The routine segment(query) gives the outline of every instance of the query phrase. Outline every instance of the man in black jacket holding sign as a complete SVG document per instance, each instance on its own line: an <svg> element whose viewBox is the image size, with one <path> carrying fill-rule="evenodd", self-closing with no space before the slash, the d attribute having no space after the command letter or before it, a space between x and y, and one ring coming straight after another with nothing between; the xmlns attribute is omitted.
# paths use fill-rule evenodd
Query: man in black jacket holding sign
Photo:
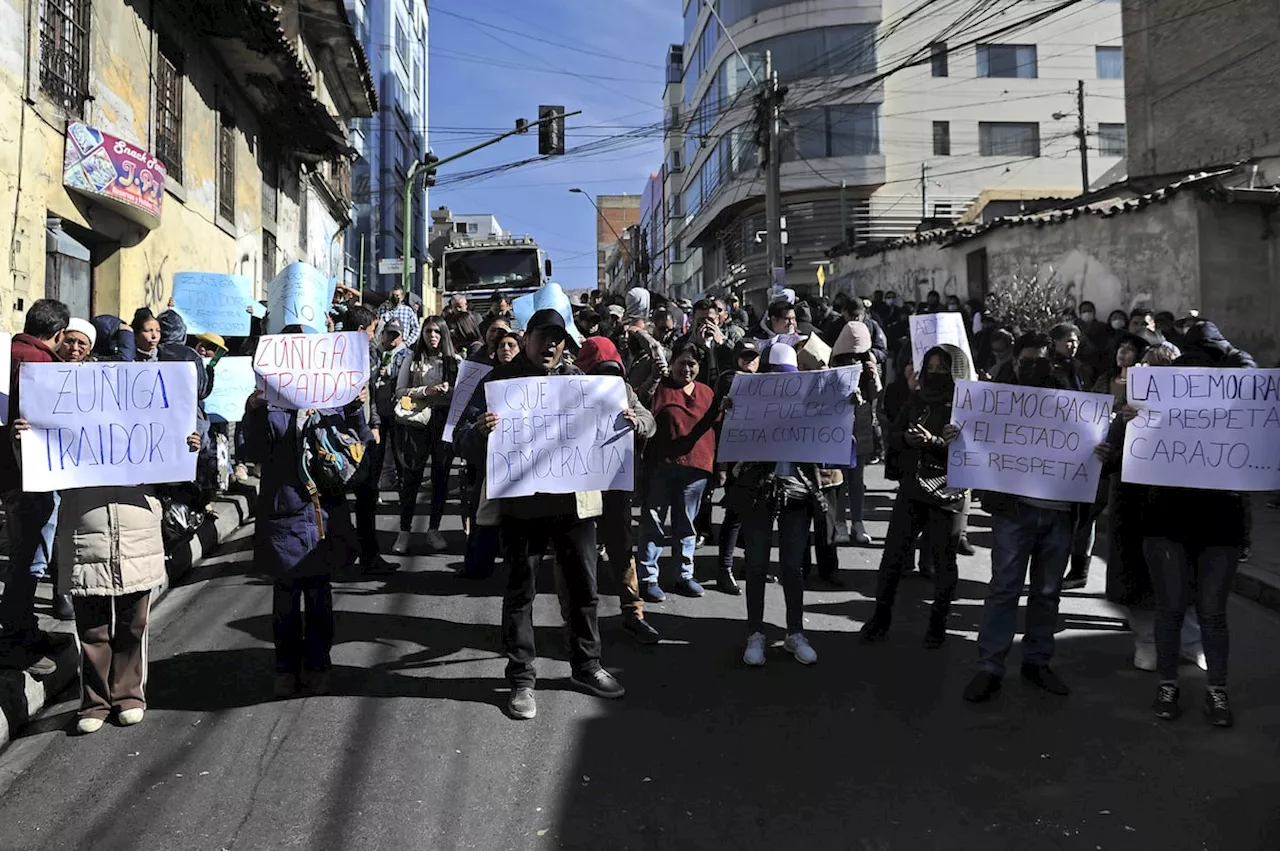
<svg viewBox="0 0 1280 851"><path fill-rule="evenodd" d="M499 499L502 537L509 577L502 610L502 640L508 660L506 675L512 689L507 711L512 718L523 720L536 717L536 704L533 691L536 680L533 611L536 575L549 542L554 547L565 584L573 683L602 698L621 698L626 690L601 664L598 616L596 519L603 511L600 491L577 492ZM562 361L566 346L573 344L563 316L553 309L536 311L527 324L523 350L511 363L497 367L477 387L455 430L455 444L466 459L480 467L487 466L489 436L499 425L499 415L487 411L485 386L489 381L558 375L582 375L579 369Z"/></svg>

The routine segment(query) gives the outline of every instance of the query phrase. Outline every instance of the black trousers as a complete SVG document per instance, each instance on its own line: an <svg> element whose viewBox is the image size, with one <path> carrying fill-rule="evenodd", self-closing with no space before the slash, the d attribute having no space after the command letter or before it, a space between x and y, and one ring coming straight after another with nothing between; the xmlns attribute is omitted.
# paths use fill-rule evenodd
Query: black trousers
<svg viewBox="0 0 1280 851"><path fill-rule="evenodd" d="M359 545L360 560L363 565L376 560L380 554L376 527L379 490L378 485L385 454L387 435L383 434L382 442L370 442L366 445L364 462L372 472L371 481L354 489L356 526Z"/></svg>
<svg viewBox="0 0 1280 851"><path fill-rule="evenodd" d="M570 646L572 668L577 673L592 673L600 667L600 643L598 614L596 522L594 518L584 520L571 515L531 518L502 517L502 536L509 576L502 611L502 633L504 650L508 658L506 677L513 688L534 687L536 680L535 662L536 654L533 608L536 595L536 576L548 544L554 546L568 599L565 607L571 635Z"/></svg>
<svg viewBox="0 0 1280 851"><path fill-rule="evenodd" d="M334 618L332 589L329 575L275 579L273 605L273 633L276 655L276 671L280 674L298 674L304 671L315 673L328 671L331 665L330 656L334 634Z"/></svg>
<svg viewBox="0 0 1280 851"><path fill-rule="evenodd" d="M944 511L931 505L910 498L899 493L895 500L878 575L877 603L893 606L898 585L904 571L912 562L912 556L917 536L922 535L921 545L929 554L935 576L934 605L948 606L954 598L958 582L957 547L959 540L957 514Z"/></svg>

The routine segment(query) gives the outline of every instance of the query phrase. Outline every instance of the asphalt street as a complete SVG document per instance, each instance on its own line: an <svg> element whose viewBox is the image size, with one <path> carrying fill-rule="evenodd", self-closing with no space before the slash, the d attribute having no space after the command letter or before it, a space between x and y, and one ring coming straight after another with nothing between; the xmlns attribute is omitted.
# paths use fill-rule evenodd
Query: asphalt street
<svg viewBox="0 0 1280 851"><path fill-rule="evenodd" d="M922 579L907 579L890 641L861 645L855 632L869 615L879 549L841 551L849 588L807 592L807 631L821 659L808 669L774 646L763 670L743 667L744 599L717 594L648 607L665 642L641 648L621 631L616 598L602 603L605 663L629 689L623 701L604 702L572 689L548 572L538 602L539 716L529 723L507 720L498 627L502 574L480 585L453 578L459 556L412 556L393 578L340 582L332 696L273 701L269 580L254 571L248 528L171 594L152 622L148 715L143 725L72 738L76 694L55 705L0 756L0 849L206 851L273 849L854 849L858 851L1025 851L1029 849L1239 851L1280 848L1280 617L1247 601L1232 603L1232 692L1237 728L1210 729L1199 712L1203 675L1184 667L1184 716L1175 723L1158 722L1148 710L1156 680L1130 667L1131 641L1116 610L1103 600L1100 561L1088 590L1068 593L1061 609L1057 667L1074 694L1058 699L1022 683L1014 670L994 704L971 707L959 697L975 662L974 638L989 569L989 520L978 514L971 524L979 555L962 560L962 582L945 647L932 653L921 648L930 589ZM872 534L883 537L891 498L877 469L871 473ZM770 586L768 619L782 624L782 590ZM444 527L456 553L463 543L456 516ZM714 549L699 553L699 572L714 576ZM382 528L393 529L395 505L386 506Z"/></svg>

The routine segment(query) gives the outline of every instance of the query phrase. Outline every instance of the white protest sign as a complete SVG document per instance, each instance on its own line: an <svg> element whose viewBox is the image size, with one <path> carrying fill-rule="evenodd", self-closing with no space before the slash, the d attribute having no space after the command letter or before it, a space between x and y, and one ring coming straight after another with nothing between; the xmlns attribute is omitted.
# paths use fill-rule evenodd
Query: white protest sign
<svg viewBox="0 0 1280 851"><path fill-rule="evenodd" d="M188 450L187 438L196 431L197 401L197 368L190 362L156 363L24 363L20 369L21 414L32 426L21 438L23 490L43 492L88 487L179 482L195 480L197 454Z"/></svg>
<svg viewBox="0 0 1280 851"><path fill-rule="evenodd" d="M954 346L962 350L968 359L971 378L976 378L970 346L962 314L957 311L909 316L910 335L914 368L917 374L922 374L924 355L933 347L944 344Z"/></svg>
<svg viewBox="0 0 1280 851"><path fill-rule="evenodd" d="M717 453L717 461L761 461L815 463L848 466L853 453L855 407L849 400L859 384L861 366L855 365L836 369L794 373L736 374L730 390L731 407L725 412Z"/></svg>
<svg viewBox="0 0 1280 851"><path fill-rule="evenodd" d="M490 499L599 490L629 490L633 489L634 429L621 413L628 405L623 379L610 376L551 376L486 382L485 386L487 411L498 414L501 420L489 437L487 465L487 494Z"/></svg>
<svg viewBox="0 0 1280 851"><path fill-rule="evenodd" d="M253 368L263 389L268 404L290 409L339 409L354 401L369 380L369 351L367 334L358 331L327 334L266 335L260 338L254 359Z"/></svg>
<svg viewBox="0 0 1280 851"><path fill-rule="evenodd" d="M213 333L225 336L249 336L251 328L249 308L254 304L252 280L246 276L196 272L181 272L173 275L173 296L174 308L184 320L190 335Z"/></svg>
<svg viewBox="0 0 1280 851"><path fill-rule="evenodd" d="M11 370L11 334L4 332L0 332L0 425L7 425L9 416L10 384L12 379Z"/></svg>
<svg viewBox="0 0 1280 851"><path fill-rule="evenodd" d="M1237 491L1271 491L1280 489L1280 370L1230 369L1189 367L1134 367L1129 370L1127 383L1129 404L1141 410L1126 428L1122 474L1123 482L1151 485Z"/></svg>
<svg viewBox="0 0 1280 851"><path fill-rule="evenodd" d="M460 364L443 432L442 440L451 444L456 425L480 382L493 370L492 366L468 360Z"/></svg>
<svg viewBox="0 0 1280 851"><path fill-rule="evenodd" d="M244 417L247 401L256 388L256 381L253 365L253 357L224 357L218 361L214 369L213 389L204 401L205 411L211 422L217 423L240 422Z"/></svg>
<svg viewBox="0 0 1280 851"><path fill-rule="evenodd" d="M960 380L956 382L952 420L962 431L948 451L947 485L954 488L986 490L1046 500L1093 503L1096 498L1102 462L1093 452L1106 439L1114 398L1107 394L1083 393L1065 390Z"/></svg>

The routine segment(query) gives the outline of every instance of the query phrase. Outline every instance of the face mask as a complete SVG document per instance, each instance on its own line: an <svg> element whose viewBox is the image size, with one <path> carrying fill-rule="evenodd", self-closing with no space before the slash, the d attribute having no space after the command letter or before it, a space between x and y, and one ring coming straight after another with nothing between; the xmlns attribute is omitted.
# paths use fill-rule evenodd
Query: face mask
<svg viewBox="0 0 1280 851"><path fill-rule="evenodd" d="M921 385L923 389L932 395L938 396L949 395L954 389L954 379L950 374L932 373L926 372L921 378Z"/></svg>
<svg viewBox="0 0 1280 851"><path fill-rule="evenodd" d="M1120 330L1125 328L1127 324L1125 320L1121 319L1113 319L1110 324L1112 328L1116 330Z"/></svg>
<svg viewBox="0 0 1280 851"><path fill-rule="evenodd" d="M1046 358L1019 358L1016 367L1016 374L1020 384L1028 386L1043 386L1051 375L1052 363Z"/></svg>
<svg viewBox="0 0 1280 851"><path fill-rule="evenodd" d="M960 305L956 304L948 304L946 309L950 312L957 312L961 310Z"/></svg>
<svg viewBox="0 0 1280 851"><path fill-rule="evenodd" d="M1080 317L1083 322L1090 322L1094 321L1095 317L1095 313L1091 311L1085 311L1080 314Z"/></svg>
<svg viewBox="0 0 1280 851"><path fill-rule="evenodd" d="M886 304L892 306L896 305L897 301L896 298L890 297L885 299Z"/></svg>

